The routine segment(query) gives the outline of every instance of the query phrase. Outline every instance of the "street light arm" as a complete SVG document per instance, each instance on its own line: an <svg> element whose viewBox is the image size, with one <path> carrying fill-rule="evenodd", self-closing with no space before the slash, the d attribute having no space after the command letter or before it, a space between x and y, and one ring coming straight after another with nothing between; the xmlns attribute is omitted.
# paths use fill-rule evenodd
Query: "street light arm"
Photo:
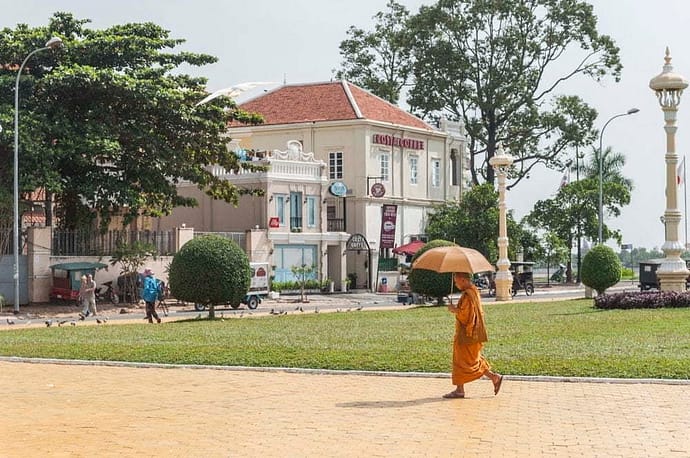
<svg viewBox="0 0 690 458"><path fill-rule="evenodd" d="M19 95L19 91L20 79L24 68L29 59L34 55L39 52L50 49L54 49L55 45L51 43L56 38L52 38L45 47L36 49L28 54L21 64L18 71L15 83L15 114L14 118L15 126L15 152L19 151L18 150L18 117ZM15 154L15 164L17 159ZM16 164L15 169L16 171ZM15 181L16 183L16 176Z"/></svg>
<svg viewBox="0 0 690 458"><path fill-rule="evenodd" d="M628 115L627 111L626 113L623 113L615 115L609 119L607 121L602 128L601 132L600 133L600 151L601 153L602 144L603 134L606 128L614 119Z"/></svg>

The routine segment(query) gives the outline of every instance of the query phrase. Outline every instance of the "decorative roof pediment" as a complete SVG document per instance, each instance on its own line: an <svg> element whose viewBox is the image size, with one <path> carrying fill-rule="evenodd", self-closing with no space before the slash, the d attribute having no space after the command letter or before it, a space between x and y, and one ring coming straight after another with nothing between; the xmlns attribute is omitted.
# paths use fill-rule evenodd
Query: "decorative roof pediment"
<svg viewBox="0 0 690 458"><path fill-rule="evenodd" d="M325 166L325 161L315 159L313 152L305 153L301 142L294 140L287 141L287 151L273 150L269 156L269 161L273 160L294 161L312 163Z"/></svg>

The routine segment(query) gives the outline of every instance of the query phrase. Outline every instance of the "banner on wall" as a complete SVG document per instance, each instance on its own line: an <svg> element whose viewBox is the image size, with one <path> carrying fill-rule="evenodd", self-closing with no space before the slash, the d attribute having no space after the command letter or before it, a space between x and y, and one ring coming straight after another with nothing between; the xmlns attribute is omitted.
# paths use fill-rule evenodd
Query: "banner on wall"
<svg viewBox="0 0 690 458"><path fill-rule="evenodd" d="M397 217L397 205L385 204L382 207L382 218L380 240L380 248L393 248L395 244L396 221Z"/></svg>

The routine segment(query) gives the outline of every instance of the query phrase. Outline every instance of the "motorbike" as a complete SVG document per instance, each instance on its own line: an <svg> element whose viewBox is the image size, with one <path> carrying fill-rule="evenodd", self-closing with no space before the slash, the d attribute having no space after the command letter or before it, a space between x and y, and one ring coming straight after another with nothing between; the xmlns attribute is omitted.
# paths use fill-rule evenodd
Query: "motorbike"
<svg viewBox="0 0 690 458"><path fill-rule="evenodd" d="M552 274L549 280L560 283L564 281L565 281L565 266L561 264L560 263L559 268L559 269Z"/></svg>
<svg viewBox="0 0 690 458"><path fill-rule="evenodd" d="M479 275L475 277L473 281L475 286L480 289L489 289L490 287L490 282L486 275Z"/></svg>
<svg viewBox="0 0 690 458"><path fill-rule="evenodd" d="M96 291L96 300L102 302L110 302L116 305L119 303L119 297L114 290L112 281L107 281L102 284Z"/></svg>

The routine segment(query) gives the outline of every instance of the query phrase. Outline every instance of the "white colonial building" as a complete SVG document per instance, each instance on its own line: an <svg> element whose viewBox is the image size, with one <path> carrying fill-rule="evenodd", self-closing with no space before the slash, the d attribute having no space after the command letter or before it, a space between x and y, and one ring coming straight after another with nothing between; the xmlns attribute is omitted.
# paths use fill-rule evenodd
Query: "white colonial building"
<svg viewBox="0 0 690 458"><path fill-rule="evenodd" d="M353 283L349 287L372 289L383 283L394 289L398 278L397 272L389 268L398 262L391 249L424 235L429 210L444 201L458 199L468 184L466 144L463 125L443 121L439 129L348 82L284 85L243 103L242 108L262 115L265 123L255 126L232 124L228 128L229 148L245 160L255 160L268 166L268 171L236 174L217 169L213 172L240 186L264 190L263 196L243 196L237 207L210 199L193 185L179 186L183 195L195 197L200 204L198 208L176 208L172 215L154 222L153 227L160 229L186 225L202 232L244 232L247 237L242 241L251 261L269 262L277 281L292 280L291 266L316 265L318 279L334 281L336 289L344 289L346 277ZM254 157L246 157L248 152L267 151Z"/></svg>

